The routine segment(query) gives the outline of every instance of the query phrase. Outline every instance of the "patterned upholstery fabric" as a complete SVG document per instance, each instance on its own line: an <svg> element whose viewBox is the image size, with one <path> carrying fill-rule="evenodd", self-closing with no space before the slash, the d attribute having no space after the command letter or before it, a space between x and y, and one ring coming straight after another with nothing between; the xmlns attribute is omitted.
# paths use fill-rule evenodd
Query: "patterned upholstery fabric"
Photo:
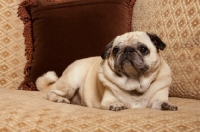
<svg viewBox="0 0 200 132"><path fill-rule="evenodd" d="M24 50L25 48L23 34L22 36L23 30L23 24L21 20L17 17L17 12L18 4L23 0L1 0L0 3L0 88L15 89L17 89L16 85L17 86L20 84L24 77L23 71L26 60L24 55L25 51Z"/></svg>
<svg viewBox="0 0 200 132"><path fill-rule="evenodd" d="M77 131L94 132L144 132L148 131L161 132L188 132L200 132L200 101L198 100L170 97L170 102L178 106L179 110L175 112L169 111L164 111L149 109L131 109L118 112L114 112L106 110L102 110L89 108L73 105L54 103L44 99L42 97L44 93L35 91L11 90L9 89L17 89L24 77L23 71L26 61L24 48L24 39L22 35L23 31L23 24L17 16L17 12L18 4L23 0L0 0L0 94L0 132L13 132L17 131L30 132L44 132L48 131L59 132L73 132ZM200 97L199 82L200 64L199 60L200 54L199 46L200 22L199 10L200 0L195 0L137 0L134 9L133 20L133 30L143 30L157 33L168 45L167 49L162 53L164 57L168 62L172 68L174 82L170 94L172 96L185 97L199 99ZM58 1L60 2L68 0L47 0L50 2Z"/></svg>
<svg viewBox="0 0 200 132"><path fill-rule="evenodd" d="M57 103L52 102L41 98L43 95L43 93L35 91L12 90L6 89L0 89L0 93L4 93L0 95L0 107L1 111L0 118L0 131L7 132L19 131L30 132L80 132L78 131L85 132L150 132L148 131L157 132L199 132L200 130L200 105L199 100L176 98L171 97L170 100L173 104L175 104L179 107L179 111L164 111L149 109L130 109L118 112L112 112L114 111L96 109L73 105Z"/></svg>
<svg viewBox="0 0 200 132"><path fill-rule="evenodd" d="M137 0L135 5L133 9L133 22L132 20L133 31L138 30L151 32L155 33L162 38L167 45L166 50L162 54L167 61L170 66L172 70L173 76L173 84L170 90L170 96L189 98L200 99L200 12L200 0Z"/></svg>

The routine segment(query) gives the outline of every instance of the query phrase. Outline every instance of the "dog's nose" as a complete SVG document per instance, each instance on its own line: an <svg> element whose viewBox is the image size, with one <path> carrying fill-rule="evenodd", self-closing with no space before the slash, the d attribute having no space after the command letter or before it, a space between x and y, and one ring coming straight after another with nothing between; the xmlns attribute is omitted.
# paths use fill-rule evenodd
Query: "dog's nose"
<svg viewBox="0 0 200 132"><path fill-rule="evenodd" d="M132 50L134 49L130 47L126 47L124 50L124 53L127 55L131 54L134 50Z"/></svg>

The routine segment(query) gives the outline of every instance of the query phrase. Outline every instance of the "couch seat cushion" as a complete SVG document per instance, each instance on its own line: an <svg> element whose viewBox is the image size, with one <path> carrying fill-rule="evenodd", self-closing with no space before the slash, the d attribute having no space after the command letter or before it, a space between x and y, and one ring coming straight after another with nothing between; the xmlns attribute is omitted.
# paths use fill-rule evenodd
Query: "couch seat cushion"
<svg viewBox="0 0 200 132"><path fill-rule="evenodd" d="M170 98L170 102L178 106L179 110L177 111L163 111L145 108L146 109L129 109L117 112L106 110L102 110L98 109L79 106L67 104L55 103L47 100L42 97L44 93L36 91L10 90L6 89L0 89L0 101L1 99L0 106L1 111L0 118L0 131L6 130L9 131L41 131L54 131L58 132L63 131L103 131L101 132L108 131L164 131L200 131L200 100L187 99L172 97Z"/></svg>

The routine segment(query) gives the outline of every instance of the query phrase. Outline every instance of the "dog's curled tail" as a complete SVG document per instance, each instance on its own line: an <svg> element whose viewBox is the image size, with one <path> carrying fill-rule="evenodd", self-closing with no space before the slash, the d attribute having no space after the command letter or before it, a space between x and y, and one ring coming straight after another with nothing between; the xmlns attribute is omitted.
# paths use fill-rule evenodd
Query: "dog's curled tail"
<svg viewBox="0 0 200 132"><path fill-rule="evenodd" d="M37 89L41 91L44 90L49 90L51 85L57 81L58 79L58 77L54 71L50 71L46 73L40 77L36 80L36 85Z"/></svg>

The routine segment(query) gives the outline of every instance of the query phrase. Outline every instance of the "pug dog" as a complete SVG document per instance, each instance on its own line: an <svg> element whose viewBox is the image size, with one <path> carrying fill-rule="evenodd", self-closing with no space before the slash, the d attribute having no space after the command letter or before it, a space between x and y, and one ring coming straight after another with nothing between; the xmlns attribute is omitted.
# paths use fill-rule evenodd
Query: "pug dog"
<svg viewBox="0 0 200 132"><path fill-rule="evenodd" d="M36 85L39 90L47 90L44 98L54 102L76 104L88 107L116 111L134 108L151 108L161 110L168 110L175 111L179 109L168 102L168 96L169 90L172 80L170 68L158 52L166 47L162 40L155 34L137 31L135 32L129 32L117 37L105 47L105 51L98 57L91 57L75 61L67 67L60 78L58 78L55 72L51 71L48 72L36 80Z"/></svg>

